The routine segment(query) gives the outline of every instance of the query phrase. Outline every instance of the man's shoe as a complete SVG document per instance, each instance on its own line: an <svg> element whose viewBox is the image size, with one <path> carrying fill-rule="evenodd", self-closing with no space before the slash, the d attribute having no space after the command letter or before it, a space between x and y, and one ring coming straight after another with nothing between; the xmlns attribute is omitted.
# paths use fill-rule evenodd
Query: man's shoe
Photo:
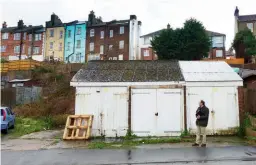
<svg viewBox="0 0 256 165"><path fill-rule="evenodd" d="M196 147L200 145L196 143L195 143L191 145L194 147Z"/></svg>
<svg viewBox="0 0 256 165"><path fill-rule="evenodd" d="M202 144L201 147L206 147L206 144Z"/></svg>

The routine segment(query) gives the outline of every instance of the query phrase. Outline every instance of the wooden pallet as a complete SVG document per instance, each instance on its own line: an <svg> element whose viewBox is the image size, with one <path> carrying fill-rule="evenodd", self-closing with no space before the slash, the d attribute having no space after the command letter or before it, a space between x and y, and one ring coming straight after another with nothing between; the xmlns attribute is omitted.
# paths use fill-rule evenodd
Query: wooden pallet
<svg viewBox="0 0 256 165"><path fill-rule="evenodd" d="M69 115L67 119L65 128L63 136L63 139L68 140L85 140L90 138L92 125L93 119L93 115Z"/></svg>

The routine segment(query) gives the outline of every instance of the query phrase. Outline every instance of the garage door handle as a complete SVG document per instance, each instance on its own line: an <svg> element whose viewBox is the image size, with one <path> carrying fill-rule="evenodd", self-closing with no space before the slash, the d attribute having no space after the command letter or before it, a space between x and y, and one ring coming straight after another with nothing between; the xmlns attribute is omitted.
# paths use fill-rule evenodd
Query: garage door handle
<svg viewBox="0 0 256 165"><path fill-rule="evenodd" d="M158 112L157 113L156 111L155 116L158 116Z"/></svg>

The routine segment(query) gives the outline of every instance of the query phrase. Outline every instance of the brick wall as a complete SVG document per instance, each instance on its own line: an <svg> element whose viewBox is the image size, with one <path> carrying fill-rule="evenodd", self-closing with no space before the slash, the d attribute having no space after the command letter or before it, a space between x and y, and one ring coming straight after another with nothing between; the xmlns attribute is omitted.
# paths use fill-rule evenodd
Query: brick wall
<svg viewBox="0 0 256 165"><path fill-rule="evenodd" d="M239 113L240 125L241 125L244 119L245 115L245 104L244 106L245 99L244 94L245 92L243 87L238 87L238 95L239 109Z"/></svg>
<svg viewBox="0 0 256 165"><path fill-rule="evenodd" d="M86 56L90 54L90 42L94 43L94 50L93 54L100 54L100 46L104 44L104 52L105 53L101 54L101 59L109 60L114 58L118 59L119 55L123 55L123 60L129 60L129 24L115 24L113 25L91 26L91 27L88 26L86 34L86 39L87 37L86 44ZM124 41L124 47L123 49L119 49L119 41L123 41L122 40ZM124 34L120 34L120 27L124 25ZM94 28L94 36L90 38L90 30ZM113 36L111 39L110 36L110 30L113 30ZM104 38L101 38L101 31L104 31ZM112 50L109 49L109 45L113 45Z"/></svg>
<svg viewBox="0 0 256 165"><path fill-rule="evenodd" d="M142 60L157 60L157 57L156 52L155 54L152 48L141 48L141 56ZM148 51L148 53L144 52L147 51Z"/></svg>

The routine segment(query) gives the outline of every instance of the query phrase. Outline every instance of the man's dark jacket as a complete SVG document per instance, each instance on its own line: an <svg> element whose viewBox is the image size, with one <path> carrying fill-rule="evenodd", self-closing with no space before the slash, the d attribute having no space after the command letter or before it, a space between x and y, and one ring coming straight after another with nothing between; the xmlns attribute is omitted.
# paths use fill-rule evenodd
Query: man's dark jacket
<svg viewBox="0 0 256 165"><path fill-rule="evenodd" d="M205 106L201 107L199 107L196 112L196 116L198 116L199 114L200 118L196 120L196 125L204 127L207 127L208 123L209 113L209 109Z"/></svg>

